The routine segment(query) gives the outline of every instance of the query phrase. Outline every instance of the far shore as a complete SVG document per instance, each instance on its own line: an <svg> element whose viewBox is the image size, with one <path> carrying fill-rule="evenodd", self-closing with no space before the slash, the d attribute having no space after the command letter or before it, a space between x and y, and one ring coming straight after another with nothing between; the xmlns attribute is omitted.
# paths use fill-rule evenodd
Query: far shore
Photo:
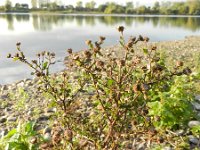
<svg viewBox="0 0 200 150"><path fill-rule="evenodd" d="M30 11L26 12L0 12L0 16L2 14L36 14L43 15L41 14L50 15L70 15L68 16L72 15L73 17L73 15L78 16L112 16L116 17L114 16L123 17L200 17L200 15L171 15L155 14L107 14L99 12L75 12L59 11Z"/></svg>

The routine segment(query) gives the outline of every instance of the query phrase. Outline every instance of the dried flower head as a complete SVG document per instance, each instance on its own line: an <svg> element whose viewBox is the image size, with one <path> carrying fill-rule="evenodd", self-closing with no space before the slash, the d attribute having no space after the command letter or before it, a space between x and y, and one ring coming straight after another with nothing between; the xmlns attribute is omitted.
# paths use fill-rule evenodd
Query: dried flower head
<svg viewBox="0 0 200 150"><path fill-rule="evenodd" d="M92 41L91 40L87 40L85 41L86 45L90 46L92 43Z"/></svg>
<svg viewBox="0 0 200 150"><path fill-rule="evenodd" d="M144 41L144 38L140 35L139 34L138 41Z"/></svg>
<svg viewBox="0 0 200 150"><path fill-rule="evenodd" d="M147 41L148 43L149 39L148 37L144 37L143 39L146 43Z"/></svg>
<svg viewBox="0 0 200 150"><path fill-rule="evenodd" d="M139 90L140 92L140 86L137 82L133 87L133 90L136 94Z"/></svg>
<svg viewBox="0 0 200 150"><path fill-rule="evenodd" d="M96 60L96 65L99 69L100 68L104 67L104 62L99 60L97 62Z"/></svg>
<svg viewBox="0 0 200 150"><path fill-rule="evenodd" d="M85 51L84 52L85 57L89 59L89 57L90 59L92 55L90 51L87 50Z"/></svg>
<svg viewBox="0 0 200 150"><path fill-rule="evenodd" d="M123 33L124 29L124 27L122 26L120 26L117 28L119 32Z"/></svg>
<svg viewBox="0 0 200 150"><path fill-rule="evenodd" d="M181 61L177 61L176 64L177 67L179 67L183 66L183 62Z"/></svg>
<svg viewBox="0 0 200 150"><path fill-rule="evenodd" d="M99 37L100 41L104 41L106 38L102 36Z"/></svg>
<svg viewBox="0 0 200 150"><path fill-rule="evenodd" d="M16 46L20 46L21 44L21 42L17 42L16 45Z"/></svg>
<svg viewBox="0 0 200 150"><path fill-rule="evenodd" d="M72 54L73 50L70 48L66 50L68 51L67 52L70 54Z"/></svg>
<svg viewBox="0 0 200 150"><path fill-rule="evenodd" d="M7 58L11 58L13 56L9 53L7 56Z"/></svg>
<svg viewBox="0 0 200 150"><path fill-rule="evenodd" d="M152 46L151 50L154 51L158 48L156 46Z"/></svg>
<svg viewBox="0 0 200 150"><path fill-rule="evenodd" d="M117 65L121 66L125 66L125 60L120 60L116 62L119 64Z"/></svg>

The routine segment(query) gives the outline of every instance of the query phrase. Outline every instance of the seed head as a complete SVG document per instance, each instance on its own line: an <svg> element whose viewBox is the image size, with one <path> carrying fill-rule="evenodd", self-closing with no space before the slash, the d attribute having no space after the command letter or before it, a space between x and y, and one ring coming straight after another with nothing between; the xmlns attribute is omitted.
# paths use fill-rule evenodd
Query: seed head
<svg viewBox="0 0 200 150"><path fill-rule="evenodd" d="M96 61L96 66L100 68L103 68L104 66L104 62L102 61Z"/></svg>
<svg viewBox="0 0 200 150"><path fill-rule="evenodd" d="M125 66L125 60L120 60L117 62L119 66Z"/></svg>
<svg viewBox="0 0 200 150"><path fill-rule="evenodd" d="M55 57L55 53L53 53L49 54L53 57Z"/></svg>
<svg viewBox="0 0 200 150"><path fill-rule="evenodd" d="M144 41L144 38L140 35L139 34L138 41Z"/></svg>
<svg viewBox="0 0 200 150"><path fill-rule="evenodd" d="M104 41L106 38L102 36L99 37L100 41Z"/></svg>
<svg viewBox="0 0 200 150"><path fill-rule="evenodd" d="M37 64L37 60L32 60L33 65L34 64Z"/></svg>
<svg viewBox="0 0 200 150"><path fill-rule="evenodd" d="M91 55L92 55L90 51L87 50L85 51L84 52L85 57L89 59L90 57L91 59Z"/></svg>
<svg viewBox="0 0 200 150"><path fill-rule="evenodd" d="M183 66L183 62L181 61L177 61L176 64L177 67L179 67Z"/></svg>
<svg viewBox="0 0 200 150"><path fill-rule="evenodd" d="M137 82L133 87L133 90L136 94L139 90L140 92L140 86Z"/></svg>
<svg viewBox="0 0 200 150"><path fill-rule="evenodd" d="M7 56L7 58L11 58L13 56L9 53Z"/></svg>
<svg viewBox="0 0 200 150"><path fill-rule="evenodd" d="M40 53L42 54L40 55L45 56L45 53L47 52L44 51Z"/></svg>
<svg viewBox="0 0 200 150"><path fill-rule="evenodd" d="M133 37L131 36L129 40L131 42L135 42L136 38L135 36Z"/></svg>
<svg viewBox="0 0 200 150"><path fill-rule="evenodd" d="M76 54L73 58L73 60L79 60L81 58L77 55Z"/></svg>
<svg viewBox="0 0 200 150"><path fill-rule="evenodd" d="M86 45L90 46L92 43L92 41L91 40L87 40L85 41Z"/></svg>
<svg viewBox="0 0 200 150"><path fill-rule="evenodd" d="M144 37L143 39L146 43L147 41L148 43L149 39L148 37Z"/></svg>
<svg viewBox="0 0 200 150"><path fill-rule="evenodd" d="M20 46L21 44L21 42L17 42L16 45L16 46Z"/></svg>
<svg viewBox="0 0 200 150"><path fill-rule="evenodd" d="M117 28L119 32L123 33L124 29L124 27L122 26L120 26Z"/></svg>
<svg viewBox="0 0 200 150"><path fill-rule="evenodd" d="M72 51L74 51L70 48L66 51L70 54L72 54Z"/></svg>
<svg viewBox="0 0 200 150"><path fill-rule="evenodd" d="M126 45L127 48L132 48L133 44L132 40L131 42L130 40Z"/></svg>
<svg viewBox="0 0 200 150"><path fill-rule="evenodd" d="M151 50L155 51L157 48L156 46L152 46Z"/></svg>

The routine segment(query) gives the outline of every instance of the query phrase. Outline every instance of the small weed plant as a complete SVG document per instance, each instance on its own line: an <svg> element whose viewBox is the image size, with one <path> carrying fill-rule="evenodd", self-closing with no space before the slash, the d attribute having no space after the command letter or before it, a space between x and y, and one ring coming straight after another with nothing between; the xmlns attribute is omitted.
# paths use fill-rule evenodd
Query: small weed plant
<svg viewBox="0 0 200 150"><path fill-rule="evenodd" d="M16 43L18 52L14 55L9 54L8 57L22 62L33 68L32 74L37 76L40 80L39 90L46 93L51 97L52 101L58 108L59 112L58 116L59 122L56 126L50 142L41 145L41 149L53 148L68 149L82 149L86 148L105 149L125 149L127 145L123 143L128 139L133 139L132 148L136 148L137 142L141 141L141 137L147 143L146 146L150 147L152 143L160 144L164 142L174 147L178 146L174 140L179 141L184 140L172 133L179 129L185 129L189 120L195 118L191 104L192 97L191 93L193 79L190 68L185 66L183 62L179 61L171 67L166 66L164 59L158 51L156 46L148 43L149 37L132 37L126 42L124 35L124 27L119 25L118 30L120 34L119 44L123 50L121 55L117 56L118 51L114 49L113 51L107 52L101 47L106 37L100 37L99 41L93 42L89 40L86 42L88 49L75 54L72 49L68 49L67 64L66 70L58 75L49 75L50 66L54 64L55 53L43 52L37 55L38 60L28 61L20 47L20 43ZM81 98L84 94L88 95L90 107L90 113L85 115L79 113L79 109L83 107L80 103ZM195 133L199 132L199 128L193 129ZM70 71L73 71L75 78L71 76ZM136 47L141 44L144 48ZM57 130L62 129L63 133Z"/></svg>

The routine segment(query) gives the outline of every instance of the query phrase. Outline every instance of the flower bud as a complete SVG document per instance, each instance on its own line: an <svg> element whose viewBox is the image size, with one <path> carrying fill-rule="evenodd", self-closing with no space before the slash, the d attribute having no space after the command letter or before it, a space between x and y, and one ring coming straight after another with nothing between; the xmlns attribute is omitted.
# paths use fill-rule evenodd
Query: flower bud
<svg viewBox="0 0 200 150"><path fill-rule="evenodd" d="M183 62L181 61L177 61L176 64L177 67L179 67L183 66Z"/></svg>
<svg viewBox="0 0 200 150"><path fill-rule="evenodd" d="M124 29L124 27L122 26L120 26L117 28L119 32L123 33Z"/></svg>
<svg viewBox="0 0 200 150"><path fill-rule="evenodd" d="M70 48L66 51L70 54L72 54L72 49Z"/></svg>
<svg viewBox="0 0 200 150"><path fill-rule="evenodd" d="M7 58L11 58L13 56L9 53L7 56Z"/></svg>
<svg viewBox="0 0 200 150"><path fill-rule="evenodd" d="M88 51L84 51L84 53L85 57L89 59L89 57L90 59L92 55L90 51L86 50Z"/></svg>
<svg viewBox="0 0 200 150"><path fill-rule="evenodd" d="M102 36L99 37L100 41L104 41L106 38Z"/></svg>
<svg viewBox="0 0 200 150"><path fill-rule="evenodd" d="M91 40L87 40L85 41L86 45L90 46L92 43L92 41Z"/></svg>
<svg viewBox="0 0 200 150"><path fill-rule="evenodd" d="M96 66L100 68L103 68L104 66L104 62L102 61L96 61Z"/></svg>

